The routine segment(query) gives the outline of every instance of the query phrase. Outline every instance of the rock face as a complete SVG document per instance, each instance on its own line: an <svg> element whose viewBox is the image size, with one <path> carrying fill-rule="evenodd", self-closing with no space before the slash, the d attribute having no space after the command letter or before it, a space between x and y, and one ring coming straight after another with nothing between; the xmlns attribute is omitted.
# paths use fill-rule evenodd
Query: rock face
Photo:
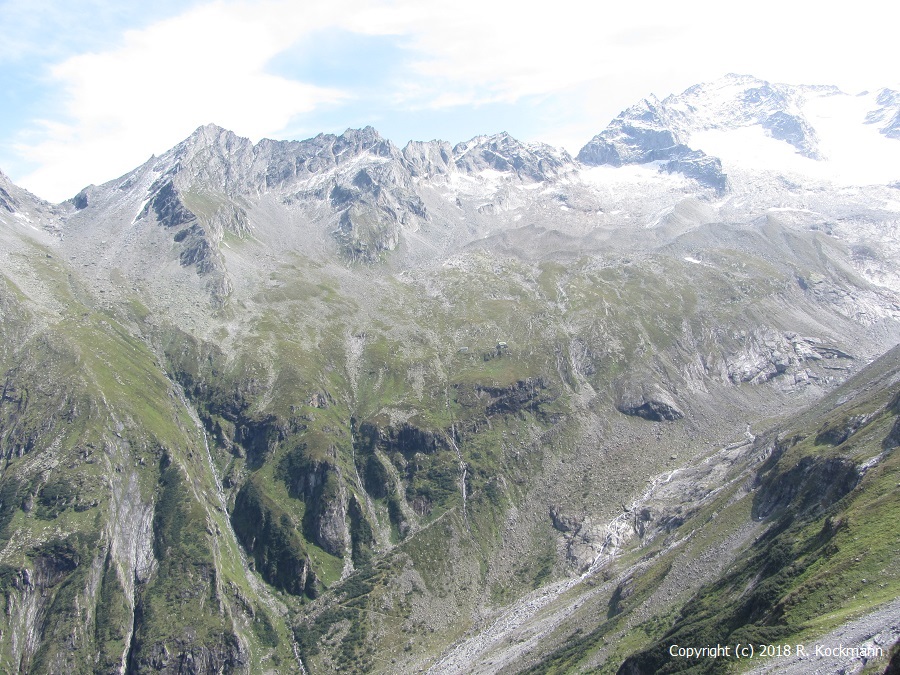
<svg viewBox="0 0 900 675"><path fill-rule="evenodd" d="M787 471L771 476L764 474L760 477L760 489L754 501L754 515L759 518L769 517L778 510L783 511L789 508L793 514L819 513L851 491L858 483L861 477L855 464L842 458L835 458L823 461L819 461L813 458L805 458Z"/></svg>
<svg viewBox="0 0 900 675"><path fill-rule="evenodd" d="M266 498L254 484L248 481L237 494L232 520L237 537L254 559L256 568L267 582L290 594L315 596L315 576L310 567L310 562L305 550L301 536L288 513Z"/></svg>
<svg viewBox="0 0 900 675"><path fill-rule="evenodd" d="M866 124L879 124L879 132L891 139L900 139L900 92L889 89L881 89L875 101L879 107L867 113Z"/></svg>
<svg viewBox="0 0 900 675"><path fill-rule="evenodd" d="M853 360L853 356L814 337L804 337L790 331L782 334L768 332L762 333L755 332L741 337L742 349L727 356L724 368L728 378L735 383L747 382L758 383L777 379L778 383L790 389L821 378L821 371L813 366L822 365L831 368L840 369Z"/></svg>
<svg viewBox="0 0 900 675"><path fill-rule="evenodd" d="M803 118L795 114L790 114L781 110L776 111L761 118L760 125L765 130L774 138L785 142L795 147L799 153L812 159L817 159L821 157L816 148L817 142L814 130Z"/></svg>
<svg viewBox="0 0 900 675"><path fill-rule="evenodd" d="M302 445L287 454L281 460L279 468L290 496L304 501L305 507L303 529L309 538L330 554L340 557L344 555L350 544L347 523L347 500L340 471L332 461L313 459Z"/></svg>
<svg viewBox="0 0 900 675"><path fill-rule="evenodd" d="M609 164L613 166L621 166L625 164L637 164L670 159L691 152L676 130L672 129L665 110L657 99L653 97L642 101L624 111L600 134L596 136L579 151L578 158L582 162L593 165Z"/></svg>
<svg viewBox="0 0 900 675"><path fill-rule="evenodd" d="M12 185L7 176L0 171L0 207L11 213L16 212L17 202L14 196L10 194L10 188Z"/></svg>
<svg viewBox="0 0 900 675"><path fill-rule="evenodd" d="M336 181L329 195L331 206L340 214L338 227L334 234L349 258L369 262L377 262L382 254L393 250L399 245L402 228L418 229L419 224L427 220L427 211L421 199L415 192L409 177L396 164L382 164L366 169L362 169L347 180Z"/></svg>
<svg viewBox="0 0 900 675"><path fill-rule="evenodd" d="M511 172L521 179L537 182L551 180L573 169L572 159L565 151L561 151L542 143L525 144L518 141L505 132L494 136L481 136L457 145L453 149L453 163L461 173L474 174L487 170L502 172Z"/></svg>
<svg viewBox="0 0 900 675"><path fill-rule="evenodd" d="M657 385L643 386L625 385L620 394L616 406L619 411L627 415L640 417L652 421L673 421L683 418L684 414L670 394Z"/></svg>
<svg viewBox="0 0 900 675"><path fill-rule="evenodd" d="M625 164L643 164L651 162L660 162L660 170L670 173L678 172L720 192L727 188L727 178L722 171L721 161L687 145L685 135L679 131L677 123L666 109L664 103L654 98L644 100L620 114L602 133L597 135L578 152L577 159L585 164L621 166Z"/></svg>
<svg viewBox="0 0 900 675"><path fill-rule="evenodd" d="M159 185L150 186L154 195L141 214L146 215L151 207L155 213L157 222L165 227L174 228L189 222L196 220L196 215L186 208L180 198L172 181L168 180ZM88 203L86 199L82 201L85 208Z"/></svg>
<svg viewBox="0 0 900 675"><path fill-rule="evenodd" d="M29 224L51 233L58 234L62 208L50 204L12 182L7 175L0 169L0 216L12 217L11 223L17 222L21 225Z"/></svg>
<svg viewBox="0 0 900 675"><path fill-rule="evenodd" d="M233 637L218 644L201 643L197 644L195 635L188 634L170 645L155 644L149 649L138 652L129 667L135 672L162 673L168 675L210 675L214 673L250 673L248 657L242 645Z"/></svg>

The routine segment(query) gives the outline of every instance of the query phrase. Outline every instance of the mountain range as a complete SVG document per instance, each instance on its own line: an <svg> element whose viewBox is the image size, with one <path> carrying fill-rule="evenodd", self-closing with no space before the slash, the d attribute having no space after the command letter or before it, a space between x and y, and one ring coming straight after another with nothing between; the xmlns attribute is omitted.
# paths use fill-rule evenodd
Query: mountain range
<svg viewBox="0 0 900 675"><path fill-rule="evenodd" d="M850 95L830 86L792 86L732 74L661 100L651 96L624 111L572 157L566 151L496 133L461 143L411 142L401 149L369 127L300 141L249 140L211 124L121 177L51 205L0 175L0 456L0 671L14 673L398 673L725 672L748 663L680 657L672 645L794 645L764 654L751 667L811 673L796 644L878 648L882 652L811 656L820 672L900 668L900 459L900 153L900 93L890 90Z"/></svg>

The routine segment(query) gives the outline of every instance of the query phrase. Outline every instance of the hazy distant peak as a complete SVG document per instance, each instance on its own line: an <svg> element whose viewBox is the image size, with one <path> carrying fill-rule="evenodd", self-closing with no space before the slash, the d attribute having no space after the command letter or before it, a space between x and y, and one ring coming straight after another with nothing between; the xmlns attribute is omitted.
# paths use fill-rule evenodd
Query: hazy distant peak
<svg viewBox="0 0 900 675"><path fill-rule="evenodd" d="M572 158L564 151L543 143L523 143L505 132L487 136L477 136L466 142L460 143L453 147L454 162L461 171L473 173L489 170L504 172L513 172L521 178L537 181L546 180L561 173L573 164Z"/></svg>

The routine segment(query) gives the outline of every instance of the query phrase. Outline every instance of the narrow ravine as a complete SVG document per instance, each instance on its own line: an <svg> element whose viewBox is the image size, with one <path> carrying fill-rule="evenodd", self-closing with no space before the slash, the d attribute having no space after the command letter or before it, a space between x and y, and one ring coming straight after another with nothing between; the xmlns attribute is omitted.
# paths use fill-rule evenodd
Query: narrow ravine
<svg viewBox="0 0 900 675"><path fill-rule="evenodd" d="M356 436L353 430L352 422L347 426L350 431L351 451L351 457L357 485L362 495L364 495L365 505L372 523L379 529L379 539L386 543L387 549L391 548L389 527L388 529L381 526L378 518L376 509L369 493L366 489L359 473L356 458Z"/></svg>
<svg viewBox="0 0 900 675"><path fill-rule="evenodd" d="M227 501L217 469L210 450L207 433L196 411L187 399L181 386L173 381L173 386L179 399L194 423L202 438L208 467L214 482L215 492L223 518L227 535L238 554L244 575L257 595L273 613L284 618L287 614L287 608L279 601L271 595L264 583L260 581L255 572L251 570L244 550L237 538L232 525L227 506ZM306 675L307 671L300 655L299 646L294 638L293 631L288 627L288 634L292 644L292 648L300 673ZM219 554L217 545L214 550ZM215 564L220 567L218 559Z"/></svg>
<svg viewBox="0 0 900 675"><path fill-rule="evenodd" d="M466 484L468 467L462 456L461 452L455 440L455 423L451 428L450 442L457 456L460 473L460 485L462 504L462 515L468 529L469 528L467 509L467 491Z"/></svg>
<svg viewBox="0 0 900 675"><path fill-rule="evenodd" d="M456 442L456 433L455 422L450 404L449 389L448 384L445 388L445 395L447 411L451 421L451 429L449 437L449 442L456 454L458 461L458 465L460 472L460 487L462 503L462 514L467 530L470 530L467 511L467 491L466 484L468 467Z"/></svg>

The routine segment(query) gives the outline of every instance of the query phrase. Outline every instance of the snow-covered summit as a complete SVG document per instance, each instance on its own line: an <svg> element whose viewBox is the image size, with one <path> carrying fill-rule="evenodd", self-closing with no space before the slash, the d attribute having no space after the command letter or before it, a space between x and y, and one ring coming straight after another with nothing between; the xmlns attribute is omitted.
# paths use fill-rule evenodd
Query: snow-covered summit
<svg viewBox="0 0 900 675"><path fill-rule="evenodd" d="M696 85L677 96L668 96L662 105L677 126L689 138L699 131L714 129L733 129L758 126L771 138L785 142L794 147L796 152L812 159L821 159L818 149L818 138L812 126L804 115L803 104L808 96L825 97L842 94L836 87L815 87L774 84L749 76L730 74L714 82Z"/></svg>
<svg viewBox="0 0 900 675"><path fill-rule="evenodd" d="M852 96L833 86L775 84L748 75L729 74L715 81L692 86L680 94L669 96L660 101L654 97L645 99L624 111L578 152L578 159L591 165L661 162L661 170L684 172L711 186L720 185L724 175L745 170L795 174L847 184L888 183L900 177L896 140L900 140L900 93L888 89ZM697 160L707 163L707 171L697 171ZM720 162L723 176L714 172L715 160Z"/></svg>
<svg viewBox="0 0 900 675"><path fill-rule="evenodd" d="M900 140L900 92L886 88L879 91L874 101L879 107L868 112L866 118L866 123L877 125L881 134L891 138Z"/></svg>

